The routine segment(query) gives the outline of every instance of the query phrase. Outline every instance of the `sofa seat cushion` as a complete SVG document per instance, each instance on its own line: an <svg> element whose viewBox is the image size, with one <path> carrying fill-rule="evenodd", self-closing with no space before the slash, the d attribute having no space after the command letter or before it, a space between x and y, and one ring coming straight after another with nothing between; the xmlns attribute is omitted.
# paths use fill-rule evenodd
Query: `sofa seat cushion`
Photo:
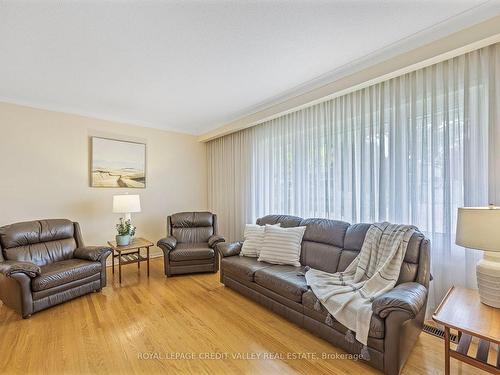
<svg viewBox="0 0 500 375"><path fill-rule="evenodd" d="M302 299L302 294L308 290L308 289L304 275L304 266L297 267L286 265L274 265L255 272L255 282L261 286L266 288L280 295L293 301L301 303Z"/></svg>
<svg viewBox="0 0 500 375"><path fill-rule="evenodd" d="M178 243L175 249L169 253L170 260L175 261L200 260L205 259L209 259L214 258L215 253L213 249L209 248L208 243Z"/></svg>
<svg viewBox="0 0 500 375"><path fill-rule="evenodd" d="M315 304L318 299L314 294L310 288L309 290L302 295L302 303L306 309L311 310L309 314L305 314L314 318L319 321L324 322L328 314L328 313L324 306L320 305L321 308L319 312L314 309ZM381 318L376 314L372 314L371 323L370 321L369 337L380 339L383 339L385 335L385 320ZM335 320L334 325L342 325ZM336 327L340 331L344 331L337 327Z"/></svg>
<svg viewBox="0 0 500 375"><path fill-rule="evenodd" d="M231 256L222 258L221 265L221 269L224 274L232 275L242 280L253 282L254 280L254 275L256 271L267 268L273 265L264 262L260 262L255 258L246 257L242 256Z"/></svg>
<svg viewBox="0 0 500 375"><path fill-rule="evenodd" d="M101 272L101 263L74 258L71 259L55 262L41 267L41 274L38 276L32 279L32 291L39 291L48 289L97 274Z"/></svg>

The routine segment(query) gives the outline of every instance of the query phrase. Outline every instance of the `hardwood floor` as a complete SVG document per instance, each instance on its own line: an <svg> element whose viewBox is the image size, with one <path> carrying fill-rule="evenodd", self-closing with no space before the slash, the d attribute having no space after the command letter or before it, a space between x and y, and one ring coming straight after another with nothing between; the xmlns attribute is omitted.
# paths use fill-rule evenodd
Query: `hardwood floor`
<svg viewBox="0 0 500 375"><path fill-rule="evenodd" d="M379 374L361 361L342 359L322 360L321 356L344 352L222 285L215 274L202 274L164 278L162 258L151 260L151 275L148 280L143 266L139 276L134 265L124 267L122 286L118 284L117 274L113 277L108 268L108 286L100 293L91 294L35 314L29 320L23 320L15 313L0 303L0 374L88 374L171 373L306 374ZM422 333L402 374L440 374L444 372L443 340ZM452 374L482 374L479 370L452 360ZM222 359L209 358L210 353L219 353ZM234 358L237 354L248 358Z"/></svg>

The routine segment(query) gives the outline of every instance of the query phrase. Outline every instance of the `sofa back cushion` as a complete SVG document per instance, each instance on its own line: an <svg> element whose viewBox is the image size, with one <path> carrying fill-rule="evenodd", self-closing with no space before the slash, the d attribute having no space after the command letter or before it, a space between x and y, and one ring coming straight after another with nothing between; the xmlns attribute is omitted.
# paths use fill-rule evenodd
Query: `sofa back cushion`
<svg viewBox="0 0 500 375"><path fill-rule="evenodd" d="M337 271L344 271L347 267L358 254L363 244L366 233L371 225L369 224L362 223L358 224L354 224L349 227L346 233L343 249L338 266ZM425 238L421 232L416 231L410 239L402 266L397 284L416 281L419 269L420 251L424 238Z"/></svg>
<svg viewBox="0 0 500 375"><path fill-rule="evenodd" d="M314 218L301 220L300 226L306 226L306 230L303 237L301 256L301 264L313 268L332 273L336 272L344 244L344 240L346 232L350 224L342 221Z"/></svg>
<svg viewBox="0 0 500 375"><path fill-rule="evenodd" d="M4 259L6 260L29 261L41 266L62 260L73 258L73 253L77 246L74 236L74 225L72 221L64 219L50 219L46 220L22 222L0 227L0 242Z"/></svg>
<svg viewBox="0 0 500 375"><path fill-rule="evenodd" d="M421 250L425 237L420 231L416 231L412 236L409 241L403 264L401 270L397 284L416 281L421 282L420 280L417 280L419 269Z"/></svg>
<svg viewBox="0 0 500 375"><path fill-rule="evenodd" d="M200 243L207 242L210 236L215 234L214 226L215 222L214 215L209 212L183 212L181 213L177 213L170 216L170 224L171 234L176 238L179 243Z"/></svg>
<svg viewBox="0 0 500 375"><path fill-rule="evenodd" d="M256 222L257 225L265 226L266 224L270 225L274 225L279 223L282 228L293 227L301 226L299 225L303 219L299 217L290 215L268 215L261 218L258 218Z"/></svg>
<svg viewBox="0 0 500 375"><path fill-rule="evenodd" d="M363 244L366 234L371 224L359 223L350 225L346 232L343 251L340 257L339 263L336 272L344 271L347 267L355 258L359 253Z"/></svg>

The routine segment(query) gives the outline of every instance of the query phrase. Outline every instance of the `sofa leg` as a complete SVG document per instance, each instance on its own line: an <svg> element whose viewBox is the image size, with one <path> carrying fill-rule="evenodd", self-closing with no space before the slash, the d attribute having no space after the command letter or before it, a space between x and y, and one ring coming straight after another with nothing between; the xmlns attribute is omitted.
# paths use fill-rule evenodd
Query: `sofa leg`
<svg viewBox="0 0 500 375"><path fill-rule="evenodd" d="M29 314L22 317L24 319L29 319L31 316L31 314Z"/></svg>

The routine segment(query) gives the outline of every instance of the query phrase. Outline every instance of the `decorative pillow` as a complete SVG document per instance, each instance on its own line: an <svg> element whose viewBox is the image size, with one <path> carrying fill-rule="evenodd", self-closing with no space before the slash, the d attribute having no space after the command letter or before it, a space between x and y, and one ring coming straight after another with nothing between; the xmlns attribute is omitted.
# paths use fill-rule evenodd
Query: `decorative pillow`
<svg viewBox="0 0 500 375"><path fill-rule="evenodd" d="M258 261L264 261L269 263L282 265L286 264L298 267L302 265L300 263L301 245L302 239L307 226L287 228L283 228L267 225L265 226L264 239L261 251L259 256Z"/></svg>
<svg viewBox="0 0 500 375"><path fill-rule="evenodd" d="M259 256L262 246L264 238L265 226L262 226L254 224L246 224L244 234L244 240L240 254L240 256L255 257L255 258ZM280 227L279 223L274 226Z"/></svg>

